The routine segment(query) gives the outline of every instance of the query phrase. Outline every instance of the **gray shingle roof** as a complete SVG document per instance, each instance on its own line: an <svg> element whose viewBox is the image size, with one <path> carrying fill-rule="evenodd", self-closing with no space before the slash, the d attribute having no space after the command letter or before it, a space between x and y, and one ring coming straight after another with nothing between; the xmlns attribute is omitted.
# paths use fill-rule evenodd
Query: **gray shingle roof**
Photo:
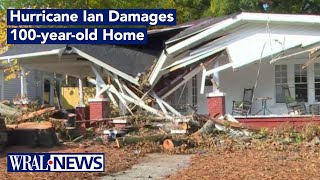
<svg viewBox="0 0 320 180"><path fill-rule="evenodd" d="M66 47L66 45L62 44L50 44L44 45L36 44L32 45L26 44L18 44L14 46L9 48L9 50L1 54L0 53L0 57L16 55L22 54L26 54L38 52L48 51L56 49L60 49Z"/></svg>
<svg viewBox="0 0 320 180"><path fill-rule="evenodd" d="M70 45L75 48L76 48L85 53L90 55L119 70L125 73L134 77L148 69L149 69L157 58L155 54L159 54L157 53L141 49L133 49L119 46L109 45L86 45L79 44L75 45Z"/></svg>
<svg viewBox="0 0 320 180"><path fill-rule="evenodd" d="M74 47L87 54L94 57L107 64L125 73L134 77L151 67L160 52L156 51L150 51L142 49L135 49L126 47L111 45L94 45L88 44L82 45L69 45ZM33 45L17 44L4 53L0 55L0 57L9 56L13 55L26 54L38 52L50 51L51 50L65 48L67 45L62 44L58 45Z"/></svg>

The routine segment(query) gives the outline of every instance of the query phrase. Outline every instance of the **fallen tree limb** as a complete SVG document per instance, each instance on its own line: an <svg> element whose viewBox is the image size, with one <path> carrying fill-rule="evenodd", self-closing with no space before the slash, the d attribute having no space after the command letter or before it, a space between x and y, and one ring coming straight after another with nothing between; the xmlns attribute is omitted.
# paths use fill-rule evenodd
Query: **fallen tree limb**
<svg viewBox="0 0 320 180"><path fill-rule="evenodd" d="M20 109L13 108L0 102L0 114L4 115L5 116L20 116L22 112L20 111L18 110Z"/></svg>
<svg viewBox="0 0 320 180"><path fill-rule="evenodd" d="M152 136L126 136L122 138L117 138L117 142L119 147L123 147L123 146L136 144L140 142L150 141L151 142L158 142L162 143L166 138L170 138L166 135L154 135Z"/></svg>
<svg viewBox="0 0 320 180"><path fill-rule="evenodd" d="M56 110L55 107L50 107L48 108L47 108L36 111L22 115L21 117L17 119L17 122L21 122L37 117L49 112L52 112Z"/></svg>
<svg viewBox="0 0 320 180"><path fill-rule="evenodd" d="M208 121L194 134L207 134L211 133L214 128L215 128L215 124L214 121Z"/></svg>

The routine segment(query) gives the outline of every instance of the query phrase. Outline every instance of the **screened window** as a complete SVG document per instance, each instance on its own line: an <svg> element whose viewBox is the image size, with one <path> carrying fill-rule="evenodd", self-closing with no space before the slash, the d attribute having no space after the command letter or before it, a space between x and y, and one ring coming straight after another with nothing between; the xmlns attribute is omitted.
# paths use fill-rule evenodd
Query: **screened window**
<svg viewBox="0 0 320 180"><path fill-rule="evenodd" d="M193 106L196 106L197 104L197 90L198 92L197 83L197 76L194 76L192 79L192 102Z"/></svg>
<svg viewBox="0 0 320 180"><path fill-rule="evenodd" d="M314 78L315 85L314 83L315 89L315 100L316 102L320 102L320 63L315 63L314 66L314 77L315 79Z"/></svg>
<svg viewBox="0 0 320 180"><path fill-rule="evenodd" d="M286 101L286 96L285 87L287 87L287 65L275 65L275 76L276 94L276 102L279 103L285 103Z"/></svg>
<svg viewBox="0 0 320 180"><path fill-rule="evenodd" d="M303 70L302 65L303 64L296 64L294 69L295 75L295 93L296 97L295 98L297 101L306 102L308 101L308 97L307 80L307 70L305 67Z"/></svg>

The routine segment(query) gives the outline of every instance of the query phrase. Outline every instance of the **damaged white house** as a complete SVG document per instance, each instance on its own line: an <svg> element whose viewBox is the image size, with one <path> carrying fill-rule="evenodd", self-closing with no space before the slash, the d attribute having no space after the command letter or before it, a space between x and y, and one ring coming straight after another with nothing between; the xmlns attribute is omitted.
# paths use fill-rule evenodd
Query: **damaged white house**
<svg viewBox="0 0 320 180"><path fill-rule="evenodd" d="M18 59L19 63L23 68L73 76L79 78L80 90L83 78L96 85L96 102L103 93L113 105L126 109L127 113L133 113L136 106L158 116L172 118L190 113L189 105L197 108L197 113L215 116L227 113L232 114L239 120L259 121L264 118L271 120L282 118L307 118L320 113L320 16L310 15L265 14L257 13L241 13L223 17L204 19L166 29L148 31L148 45L131 47L104 45L17 45L1 55L0 59L8 61ZM21 86L25 86L22 79ZM21 88L22 92L27 88Z"/></svg>

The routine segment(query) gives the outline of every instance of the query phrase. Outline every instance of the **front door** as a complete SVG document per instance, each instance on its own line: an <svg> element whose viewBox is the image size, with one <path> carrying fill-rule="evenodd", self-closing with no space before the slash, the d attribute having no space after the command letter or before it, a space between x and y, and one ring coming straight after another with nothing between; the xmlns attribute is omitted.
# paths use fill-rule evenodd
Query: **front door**
<svg viewBox="0 0 320 180"><path fill-rule="evenodd" d="M44 78L43 85L43 104L49 104L53 105L60 106L61 89L60 82L62 81L58 80L55 80L51 78Z"/></svg>

